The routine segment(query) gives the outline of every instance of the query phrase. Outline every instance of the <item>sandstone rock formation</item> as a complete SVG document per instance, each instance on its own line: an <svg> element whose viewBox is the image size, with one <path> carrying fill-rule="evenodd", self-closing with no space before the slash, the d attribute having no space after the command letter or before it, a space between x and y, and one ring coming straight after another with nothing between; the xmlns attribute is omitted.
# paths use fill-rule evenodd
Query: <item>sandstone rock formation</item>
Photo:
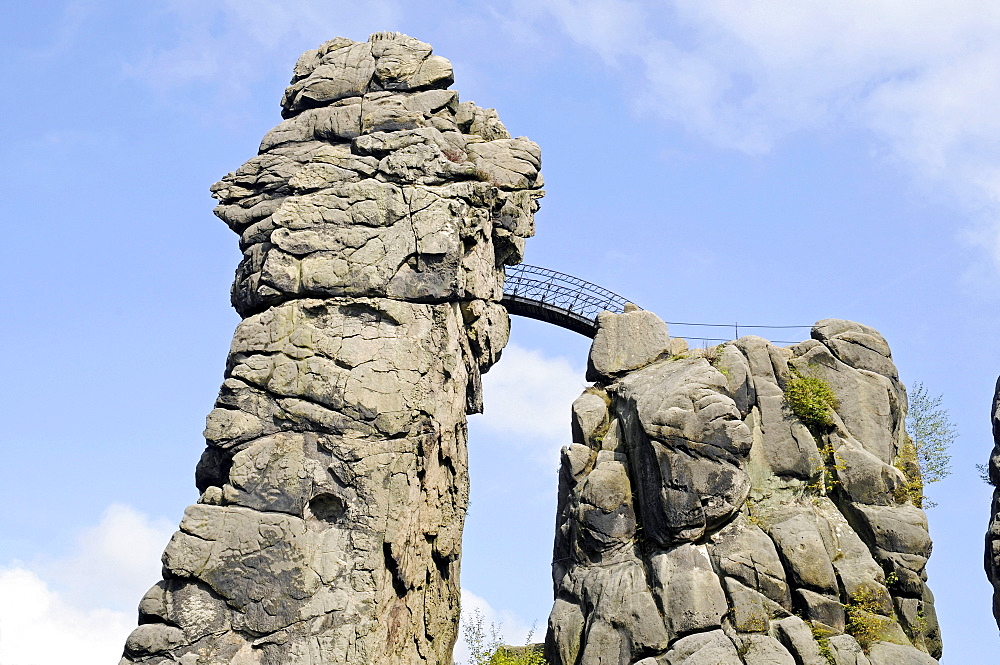
<svg viewBox="0 0 1000 665"><path fill-rule="evenodd" d="M995 444L988 465L989 480L994 486L989 527L986 536L985 559L986 574L994 588L993 599L993 612L999 627L1000 625L1000 486L1000 439L1000 380L998 380L992 405L992 429Z"/></svg>
<svg viewBox="0 0 1000 665"><path fill-rule="evenodd" d="M231 302L243 318L235 333L219 397L206 422L207 448L197 468L198 504L190 507L163 555L164 579L147 592L139 607L140 625L127 640L123 663L235 664L450 663L458 623L460 543L467 501L466 414L481 409L480 373L490 367L507 341L510 320L500 303L504 264L519 263L541 192L539 147L525 138L511 138L493 110L460 101L452 90L452 67L426 44L399 34L375 34L364 44L337 38L301 56L282 101L282 122L264 137L258 154L212 187L217 213L239 236L244 257L237 271Z"/></svg>
<svg viewBox="0 0 1000 665"><path fill-rule="evenodd" d="M603 314L591 352L588 378L597 382L573 404L573 443L562 452L553 574L555 595L546 641L546 655L553 665L919 665L935 663L941 652L939 631L924 569L931 547L919 492L919 470L909 461L913 451L904 429L906 397L884 339L873 329L849 321L825 320L815 324L811 339L783 349L753 335L713 348L686 353L668 337L666 326L650 312L631 311L621 315ZM836 401L813 418L798 418L802 392L831 389Z"/></svg>

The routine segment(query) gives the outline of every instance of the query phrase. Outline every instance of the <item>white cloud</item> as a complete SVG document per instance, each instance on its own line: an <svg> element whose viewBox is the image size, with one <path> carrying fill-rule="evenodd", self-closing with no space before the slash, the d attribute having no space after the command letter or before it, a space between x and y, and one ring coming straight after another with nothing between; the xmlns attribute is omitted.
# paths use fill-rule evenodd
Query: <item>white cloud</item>
<svg viewBox="0 0 1000 665"><path fill-rule="evenodd" d="M816 0L787 3L763 3L744 0L645 2L622 0L540 0L531 11L518 0L513 5L537 23L543 7L570 38L600 54L626 81L640 111L676 122L695 134L722 147L753 153L764 153L789 134L839 125L871 132L880 150L919 177L944 188L968 205L970 212L987 215L991 233L981 243L995 251L1000 237L1000 115L994 111L1000 104L1000 6L975 0L846 0L834 3Z"/></svg>
<svg viewBox="0 0 1000 665"><path fill-rule="evenodd" d="M453 661L461 665L469 662L470 650L466 637L467 627L476 619L477 611L482 619L481 624L486 640L492 640L492 630L496 631L498 637L503 644L518 646L531 642L541 642L544 638L544 628L527 625L524 620L508 610L496 610L484 599L463 588L461 592L461 613L459 638L454 653Z"/></svg>
<svg viewBox="0 0 1000 665"><path fill-rule="evenodd" d="M134 615L98 607L87 608L71 605L56 593L35 573L20 567L0 569L0 665L48 665L54 660L64 660L68 658L78 665L107 665L120 659L125 639L135 625Z"/></svg>
<svg viewBox="0 0 1000 665"><path fill-rule="evenodd" d="M136 625L136 607L144 592L160 578L159 557L173 528L164 520L153 521L127 506L111 505L97 525L81 531L74 550L63 557L34 565L16 562L0 567L0 665L48 665L55 654L72 654L72 662L82 665L105 665L119 661L126 637Z"/></svg>
<svg viewBox="0 0 1000 665"><path fill-rule="evenodd" d="M524 443L541 439L555 451L569 442L571 405L587 384L583 377L583 369L575 367L568 359L561 357L547 357L538 351L526 349L515 344L509 344L504 351L501 360L483 377L484 389L484 413L475 421L495 433L506 435L505 440Z"/></svg>
<svg viewBox="0 0 1000 665"><path fill-rule="evenodd" d="M141 597L161 576L160 557L176 525L164 518L153 520L126 505L114 504L106 509L97 525L83 529L77 537L74 550L65 556L37 565L39 573L58 588L70 602L111 608L120 611L133 612Z"/></svg>

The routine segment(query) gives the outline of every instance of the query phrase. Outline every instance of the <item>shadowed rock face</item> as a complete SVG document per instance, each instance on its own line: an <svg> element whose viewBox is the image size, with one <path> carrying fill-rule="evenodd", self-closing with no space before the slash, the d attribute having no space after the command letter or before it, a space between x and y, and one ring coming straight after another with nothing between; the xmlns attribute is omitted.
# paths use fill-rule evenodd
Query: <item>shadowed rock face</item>
<svg viewBox="0 0 1000 665"><path fill-rule="evenodd" d="M993 494L990 523L986 536L985 559L985 567L987 576L994 588L993 601L993 612L997 622L1000 627L1000 486L1000 440L1000 379L998 381L992 406L992 428L995 444L989 461L988 470L990 481L995 487Z"/></svg>
<svg viewBox="0 0 1000 665"><path fill-rule="evenodd" d="M909 490L915 471L906 465L905 395L884 339L873 329L849 321L823 320L813 328L812 339L783 349L752 335L712 349L687 352L668 338L665 324L649 312L633 311L621 315L603 314L591 352L588 377L597 382L573 404L573 444L563 449L553 569L555 601L549 622L545 653L553 665L932 665L941 654L940 636L924 569L931 547L925 517ZM822 378L838 399L827 424L808 426L793 414L785 389L800 376Z"/></svg>
<svg viewBox="0 0 1000 665"><path fill-rule="evenodd" d="M510 137L494 112L457 99L449 62L415 39L396 34L376 34L363 44L339 38L301 56L282 102L283 122L265 136L258 155L213 186L217 215L239 234L243 255L232 291L233 305L244 318L234 336L220 395L206 422L207 448L195 473L201 499L189 509L163 555L164 577L140 602L140 625L127 640L123 663L285 664L354 663L450 663L458 622L460 541L468 497L465 415L481 409L480 373L490 367L507 341L510 320L500 304L504 264L519 263L541 192L540 152L530 140Z"/></svg>

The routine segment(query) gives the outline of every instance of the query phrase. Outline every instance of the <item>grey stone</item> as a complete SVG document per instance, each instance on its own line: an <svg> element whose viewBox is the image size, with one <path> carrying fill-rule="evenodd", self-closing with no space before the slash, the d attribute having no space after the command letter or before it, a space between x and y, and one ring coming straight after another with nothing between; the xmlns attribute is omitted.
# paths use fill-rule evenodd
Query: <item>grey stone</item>
<svg viewBox="0 0 1000 665"><path fill-rule="evenodd" d="M834 440L834 453L838 461L837 477L849 495L861 503L876 505L895 505L898 491L904 488L907 481L903 473L895 467L886 463L868 451L853 437L845 438L832 433L830 437Z"/></svg>
<svg viewBox="0 0 1000 665"><path fill-rule="evenodd" d="M800 618L796 616L791 616L775 622L778 638L795 658L797 665L830 665L820 650L820 646L814 638L810 627Z"/></svg>
<svg viewBox="0 0 1000 665"><path fill-rule="evenodd" d="M726 598L719 578L713 569L706 547L685 543L665 552L653 554L650 558L650 565L654 579L654 590L659 599L659 606L663 611L667 627L672 636L680 636L721 627L721 620L728 610Z"/></svg>
<svg viewBox="0 0 1000 665"><path fill-rule="evenodd" d="M842 634L832 636L827 639L827 643L836 665L871 665L870 661L854 637Z"/></svg>
<svg viewBox="0 0 1000 665"><path fill-rule="evenodd" d="M855 524L859 534L869 546L887 552L918 556L925 560L930 556L931 542L928 531L926 517L923 511L910 505L881 506L852 503L848 507L848 517Z"/></svg>
<svg viewBox="0 0 1000 665"><path fill-rule="evenodd" d="M739 651L743 657L744 662L759 665L796 665L796 661L790 653L783 647L779 641L769 635L752 633L740 635L737 639L740 643Z"/></svg>
<svg viewBox="0 0 1000 665"><path fill-rule="evenodd" d="M595 435L602 434L602 429L606 432L609 424L608 403L606 396L593 392L586 392L574 401L572 408L572 436L575 443L590 445L597 443L594 439Z"/></svg>
<svg viewBox="0 0 1000 665"><path fill-rule="evenodd" d="M770 630L771 619L787 617L789 613L787 609L760 593L731 578L724 578L724 584L730 607L730 619L734 628L741 633L766 632Z"/></svg>
<svg viewBox="0 0 1000 665"><path fill-rule="evenodd" d="M838 399L835 406L834 423L837 429L848 435L848 439L889 466L895 462L904 438L905 392L897 379L845 363L836 357L830 348L812 340L795 346L792 363L802 375L820 378L829 385Z"/></svg>
<svg viewBox="0 0 1000 665"><path fill-rule="evenodd" d="M843 362L853 367L874 372L895 379L898 375L892 361L889 347L882 335L870 327L850 321L835 319L825 319L816 323L812 330L812 337L827 346Z"/></svg>
<svg viewBox="0 0 1000 665"><path fill-rule="evenodd" d="M935 658L941 658L942 649L940 628L932 598L928 592L926 599L899 597L893 599L895 607L896 616L909 639L913 645Z"/></svg>
<svg viewBox="0 0 1000 665"><path fill-rule="evenodd" d="M801 515L796 516L769 527L767 531L777 546L777 550L787 564L797 585L828 594L838 594L838 586L835 570L814 522Z"/></svg>
<svg viewBox="0 0 1000 665"><path fill-rule="evenodd" d="M552 653L563 647L562 661L628 663L633 652L621 627L632 621L624 608L613 602L596 611L598 589L611 588L609 578L642 562L671 641L668 652L643 652L642 665L687 663L720 664L871 665L854 638L845 634L848 607L854 617L877 611L885 640L940 655L940 640L929 593L922 579L929 549L923 512L897 499L904 477L893 465L904 441L905 393L893 369L850 345L857 343L832 326L829 334L781 349L757 336L683 355L661 355L644 366L601 375L600 395L584 395L574 409L574 444L563 454L553 578L558 595L574 605L559 612L585 627L563 640L550 636ZM839 401L829 429L810 429L791 413L784 390L795 375L818 377L830 384ZM624 518L635 514L640 522L634 532ZM886 348L879 357L892 364ZM607 526L628 524L617 532Z"/></svg>
<svg viewBox="0 0 1000 665"><path fill-rule="evenodd" d="M883 570L864 543L832 501L826 497L814 500L816 524L827 552L835 569L841 590L848 598L852 598L862 589L880 599L884 610L888 612L891 608L889 593L885 586L885 579Z"/></svg>
<svg viewBox="0 0 1000 665"><path fill-rule="evenodd" d="M710 552L716 568L722 573L739 581L745 586L757 591L790 611L791 607L791 599L789 589L785 576L785 571L773 542L762 529L741 516L717 532L712 536Z"/></svg>
<svg viewBox="0 0 1000 665"><path fill-rule="evenodd" d="M164 577L140 601L139 626L128 639L123 663L448 663L457 637L461 535L468 498L466 415L482 410L482 374L498 361L511 331L502 299L505 266L521 262L543 187L539 146L509 133L493 110L458 100L450 64L423 42L395 33L378 33L362 44L338 37L301 56L282 101L283 121L263 138L259 154L212 186L217 215L238 235L242 254L231 296L242 321L235 332L218 398L205 423L206 450L197 466L198 503L190 507L163 555ZM838 664L930 663L940 652L940 635L924 570L931 548L924 513L900 497L904 476L896 467L905 438L906 397L884 339L869 327L836 319L818 322L810 339L783 349L757 336L690 352L655 314L627 304L623 314L601 313L588 364L588 378L599 382L573 404L571 443L562 450L552 573L555 601L546 633L546 658L559 665L821 665L826 648ZM820 377L838 397L829 428L808 427L791 412L784 390L796 375ZM873 645L871 663L845 630L845 604L853 617L870 610L886 618L885 642ZM1000 566L1000 518L994 518L987 547L990 575Z"/></svg>
<svg viewBox="0 0 1000 665"><path fill-rule="evenodd" d="M668 665L740 665L744 662L740 658L735 646L722 630L716 630L707 632L694 634L677 640L666 654L666 661Z"/></svg>
<svg viewBox="0 0 1000 665"><path fill-rule="evenodd" d="M549 615L546 642L547 647L546 658L551 665L574 665L577 659L584 627L584 615L579 605L562 598L557 598Z"/></svg>
<svg viewBox="0 0 1000 665"><path fill-rule="evenodd" d="M620 461L599 461L580 486L578 517L582 526L580 547L592 556L621 548L631 542L636 530L636 522L633 507L631 485L625 467Z"/></svg>
<svg viewBox="0 0 1000 665"><path fill-rule="evenodd" d="M843 632L845 628L845 612L844 607L837 598L821 594L805 589L799 588L793 592L793 605L804 618L814 623L821 624L834 632Z"/></svg>
<svg viewBox="0 0 1000 665"><path fill-rule="evenodd" d="M622 653L630 662L638 653L665 650L670 639L658 610L643 569L638 561L633 560L605 567L595 567L587 572L582 585L584 606L592 608L587 624L586 634L581 648L580 663L605 661Z"/></svg>
<svg viewBox="0 0 1000 665"><path fill-rule="evenodd" d="M755 403L751 405L749 384L744 389L747 403L741 412L750 413L752 405L757 407L761 437L766 437L766 445L760 446L761 454L772 474L781 477L790 477L812 481L822 470L822 461L816 442L806 426L795 417L785 401L783 387L791 377L788 367L789 354L783 353L761 338L747 335L728 346L723 358L726 367L739 368L744 364L746 368L735 371L750 373L744 383L752 383ZM745 357L745 361L739 361L731 354L738 350ZM737 384L737 397L741 394Z"/></svg>
<svg viewBox="0 0 1000 665"><path fill-rule="evenodd" d="M670 339L669 348L669 352L671 356L676 356L686 354L689 350L689 344L682 338L676 337Z"/></svg>
<svg viewBox="0 0 1000 665"><path fill-rule="evenodd" d="M937 661L929 655L911 646L884 642L877 642L870 647L867 657L872 665L936 665Z"/></svg>
<svg viewBox="0 0 1000 665"><path fill-rule="evenodd" d="M186 640L183 631L179 628L159 623L143 624L135 629L129 636L126 642L125 651L127 656L137 657L161 654L185 644Z"/></svg>
<svg viewBox="0 0 1000 665"><path fill-rule="evenodd" d="M526 139L487 137L459 131L459 106L455 92L438 89L450 82L450 65L430 53L430 46L404 36L384 32L364 44L337 42L320 48L298 71L307 72L286 90L285 115L289 118L266 136L259 155L215 185L212 193L221 201L215 212L241 234L244 255L234 287L234 304L243 316L297 297L366 296L428 301L498 301L503 278L496 265L520 262L524 239L533 234L532 216L541 193L539 148Z"/></svg>
<svg viewBox="0 0 1000 665"><path fill-rule="evenodd" d="M749 412L751 408L756 402L756 392L749 362L736 346L731 344L722 346L715 364L725 374L730 392L738 409L744 418Z"/></svg>
<svg viewBox="0 0 1000 665"><path fill-rule="evenodd" d="M604 311L597 316L598 330L593 342L588 359L587 379L594 381L645 366L662 356L669 353L670 339L666 324L652 312L640 310L619 314Z"/></svg>
<svg viewBox="0 0 1000 665"><path fill-rule="evenodd" d="M610 387L609 391L620 404L617 410L629 454L646 536L664 548L676 543L701 539L706 529L722 525L740 508L749 490L749 480L742 468L742 461L749 448L751 437L727 391L725 377L702 358L661 362L631 373Z"/></svg>

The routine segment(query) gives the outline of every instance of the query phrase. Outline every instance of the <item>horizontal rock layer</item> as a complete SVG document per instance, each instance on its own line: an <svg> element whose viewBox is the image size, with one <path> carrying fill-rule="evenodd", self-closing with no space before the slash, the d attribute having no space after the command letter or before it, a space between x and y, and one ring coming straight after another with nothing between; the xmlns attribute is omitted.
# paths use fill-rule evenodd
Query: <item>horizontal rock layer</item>
<svg viewBox="0 0 1000 665"><path fill-rule="evenodd" d="M591 353L588 377L597 381L573 405L573 442L562 451L553 573L555 601L549 622L545 653L553 665L834 665L935 663L941 652L939 632L924 568L931 548L925 517L912 490L918 471L907 464L906 397L884 340L872 329L848 321L824 320L813 327L812 339L783 349L755 336L691 353L668 337L665 325L649 312L602 315ZM836 399L824 422L803 422L792 409L788 390L806 378L830 389Z"/></svg>
<svg viewBox="0 0 1000 665"><path fill-rule="evenodd" d="M466 413L481 410L480 374L496 361L507 340L510 319L500 303L505 264L519 263L541 194L540 152L531 140L510 137L494 111L463 102L450 89L452 67L426 44L402 35L381 32L362 44L339 38L301 56L282 103L284 121L264 137L259 154L212 186L217 215L239 234L243 255L232 291L233 306L244 318L235 332L219 397L206 422L207 448L196 470L199 504L190 507L163 555L164 577L140 602L140 625L127 640L123 663L299 664L368 663L450 663L458 625L461 536L468 499Z"/></svg>

